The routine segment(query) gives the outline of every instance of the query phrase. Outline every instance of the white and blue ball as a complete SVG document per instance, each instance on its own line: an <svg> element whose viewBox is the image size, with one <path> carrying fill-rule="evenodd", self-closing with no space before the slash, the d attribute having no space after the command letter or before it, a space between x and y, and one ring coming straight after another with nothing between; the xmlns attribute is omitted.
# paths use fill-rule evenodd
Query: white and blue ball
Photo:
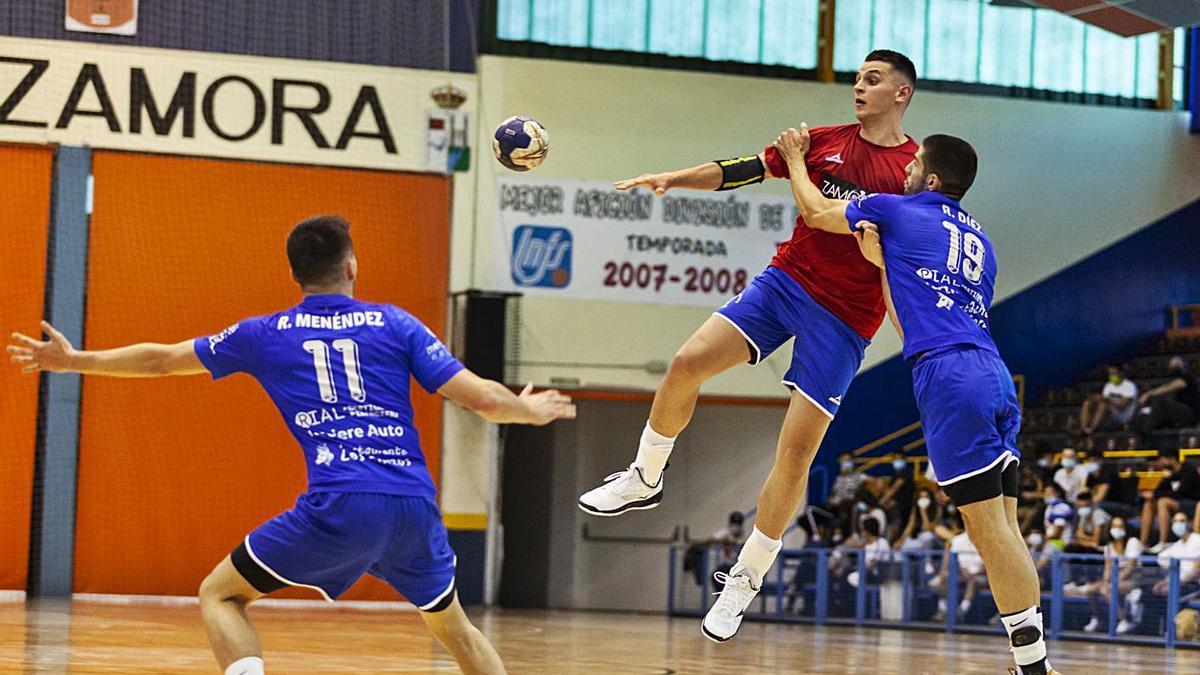
<svg viewBox="0 0 1200 675"><path fill-rule="evenodd" d="M494 152L501 164L513 171L524 172L535 168L543 162L549 149L549 136L544 127L534 119L524 116L515 116L507 119L498 126L494 134L492 143Z"/></svg>

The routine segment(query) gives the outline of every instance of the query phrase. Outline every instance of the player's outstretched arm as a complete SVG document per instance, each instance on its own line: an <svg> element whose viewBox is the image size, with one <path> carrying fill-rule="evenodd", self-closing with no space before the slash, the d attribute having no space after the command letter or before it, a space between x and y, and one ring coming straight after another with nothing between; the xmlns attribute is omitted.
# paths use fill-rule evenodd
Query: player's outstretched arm
<svg viewBox="0 0 1200 675"><path fill-rule="evenodd" d="M845 215L847 201L830 199L824 196L812 181L805 163L805 158L811 141L807 125L802 123L800 130L790 128L781 133L773 145L787 163L792 192L798 208L806 224L810 227L839 234L851 234Z"/></svg>
<svg viewBox="0 0 1200 675"><path fill-rule="evenodd" d="M472 411L491 422L525 424L542 426L558 419L574 419L576 410L570 398L556 390L546 390L534 393L532 384L527 385L520 395L515 395L501 383L483 378L468 370L464 369L452 377L438 390L439 394Z"/></svg>
<svg viewBox="0 0 1200 675"><path fill-rule="evenodd" d="M66 337L47 322L43 321L40 326L50 340L40 341L18 332L12 333L11 338L20 344L10 344L7 348L12 362L21 366L24 373L31 373L43 370L51 372L70 372L118 377L152 377L199 374L208 372L193 350L192 341L188 340L175 344L141 343L108 350L76 350Z"/></svg>
<svg viewBox="0 0 1200 675"><path fill-rule="evenodd" d="M660 196L673 188L713 191L734 189L761 182L772 175L763 155L760 154L713 161L687 168L663 173L644 173L634 178L616 181L613 186L622 191L640 187L652 190L655 194Z"/></svg>

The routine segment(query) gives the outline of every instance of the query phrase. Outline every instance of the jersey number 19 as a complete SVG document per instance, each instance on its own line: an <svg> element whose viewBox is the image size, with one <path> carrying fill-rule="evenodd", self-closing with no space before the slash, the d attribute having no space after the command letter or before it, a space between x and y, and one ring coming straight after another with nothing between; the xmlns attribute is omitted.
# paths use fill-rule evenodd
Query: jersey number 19
<svg viewBox="0 0 1200 675"><path fill-rule="evenodd" d="M957 225L948 221L942 221L943 226L949 231L950 239L947 263L947 269L952 274L957 274L961 269L964 277L972 283L976 284L980 283L984 269L985 248L982 240L972 232L963 233Z"/></svg>

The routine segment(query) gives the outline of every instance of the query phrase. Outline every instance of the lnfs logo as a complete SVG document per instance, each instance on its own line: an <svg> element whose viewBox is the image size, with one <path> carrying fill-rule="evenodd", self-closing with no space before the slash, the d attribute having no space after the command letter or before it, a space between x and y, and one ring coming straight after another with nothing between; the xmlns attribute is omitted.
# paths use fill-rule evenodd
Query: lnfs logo
<svg viewBox="0 0 1200 675"><path fill-rule="evenodd" d="M511 276L517 286L563 288L569 285L571 277L572 238L569 230L557 227L523 225L516 229L513 236L513 251L511 259Z"/></svg>

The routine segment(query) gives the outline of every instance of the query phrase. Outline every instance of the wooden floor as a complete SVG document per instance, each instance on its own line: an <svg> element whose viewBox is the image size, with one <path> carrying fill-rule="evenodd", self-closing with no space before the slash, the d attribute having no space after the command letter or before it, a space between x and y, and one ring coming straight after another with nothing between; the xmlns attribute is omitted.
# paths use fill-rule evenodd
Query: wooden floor
<svg viewBox="0 0 1200 675"><path fill-rule="evenodd" d="M1002 637L751 623L730 643L717 646L700 635L697 620L609 613L480 610L471 617L494 642L512 673L597 675L691 673L857 673L883 674L1003 673L1009 662ZM198 607L0 602L0 673L218 673L200 624ZM425 633L417 613L344 610L335 606L327 609L254 608L250 611L263 639L268 673L454 673L458 669ZM1065 674L1200 673L1200 651L1111 645L1064 641L1050 644L1054 665Z"/></svg>

